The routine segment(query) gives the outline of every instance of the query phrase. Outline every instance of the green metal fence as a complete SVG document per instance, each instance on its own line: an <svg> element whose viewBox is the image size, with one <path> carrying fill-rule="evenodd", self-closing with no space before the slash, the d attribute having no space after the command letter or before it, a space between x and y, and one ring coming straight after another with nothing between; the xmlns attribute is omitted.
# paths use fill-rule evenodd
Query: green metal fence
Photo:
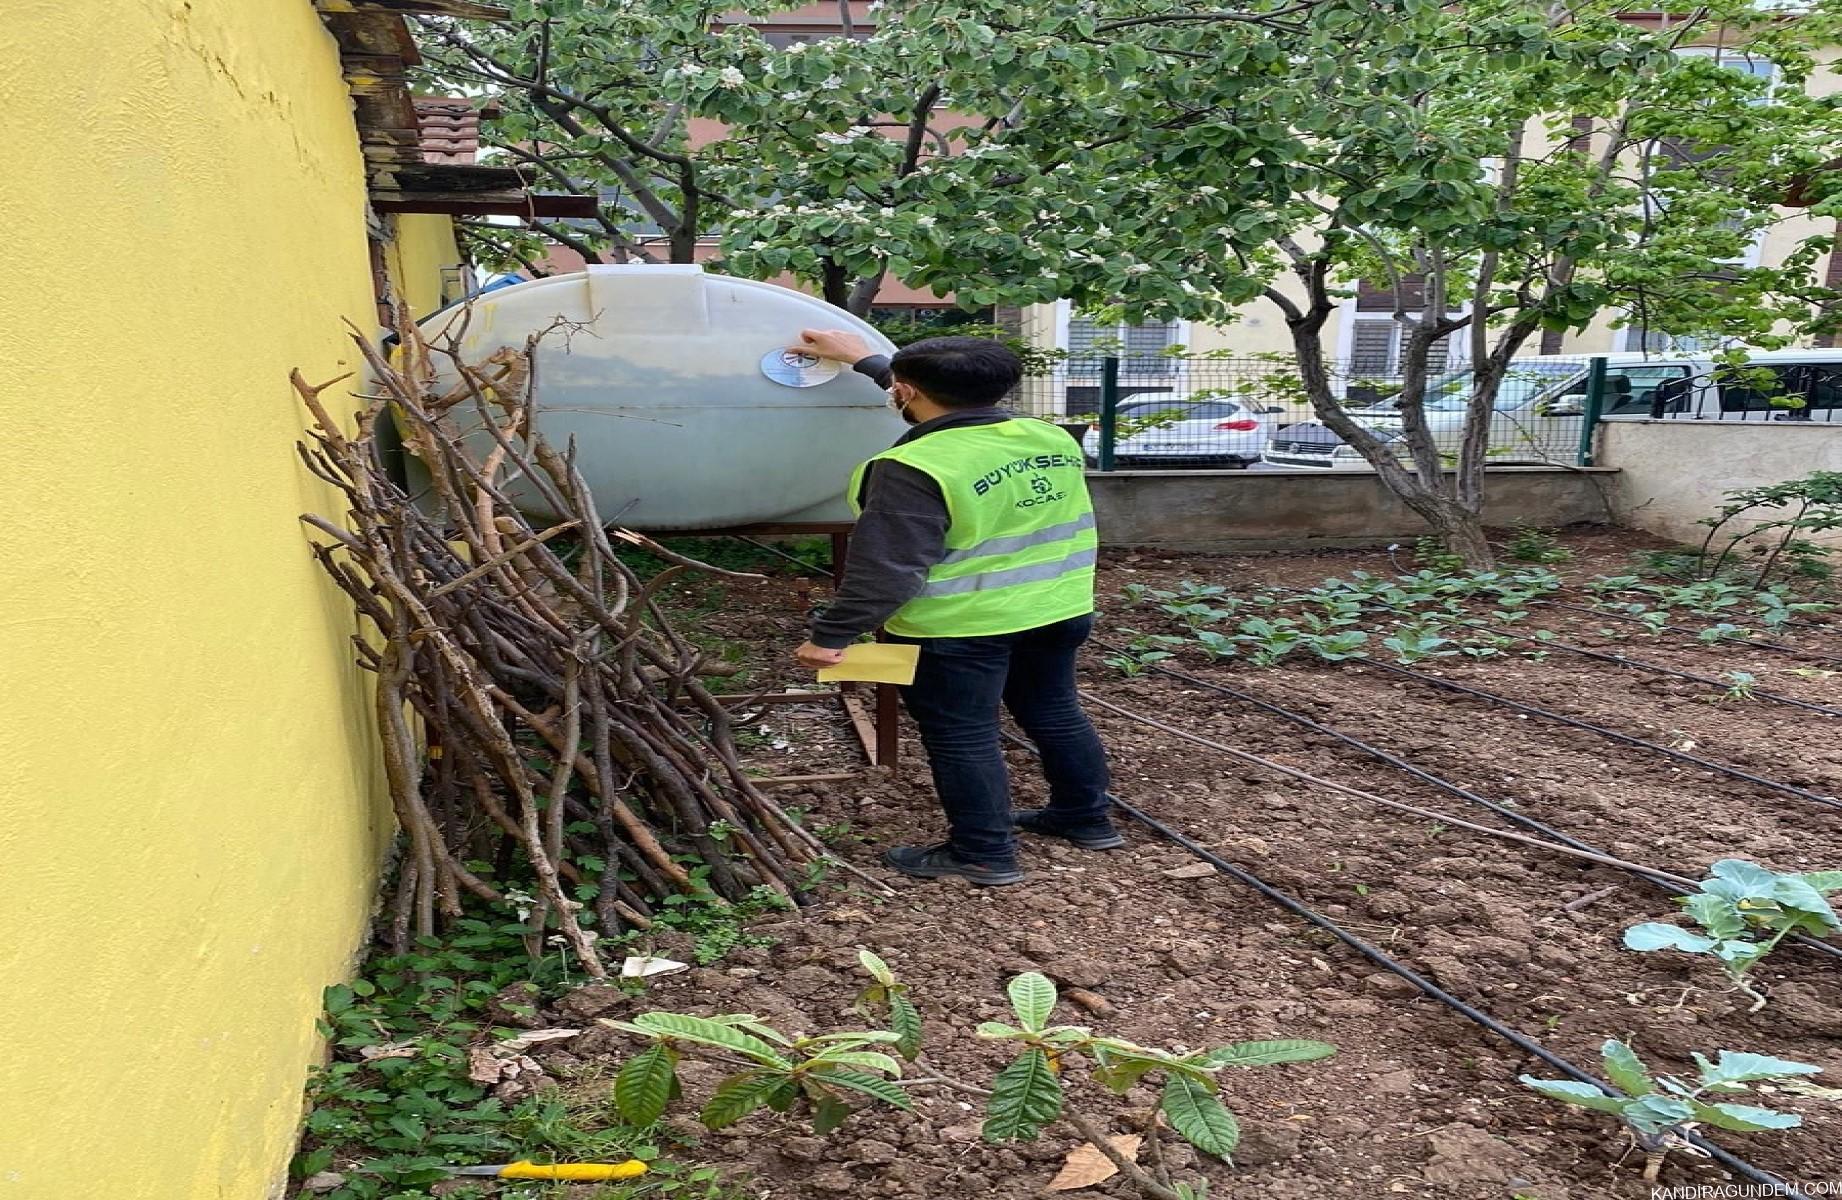
<svg viewBox="0 0 1842 1200"><path fill-rule="evenodd" d="M1012 401L1019 411L1058 422L1081 440L1091 464L1099 470L1243 468L1309 470L1368 470L1367 460L1316 419L1294 363L1286 356L1157 356L1068 359L1054 373L1025 379ZM1592 359L1545 357L1514 362L1501 387L1487 440L1492 460L1504 463L1579 463L1589 460L1591 433L1605 394L1605 374L1591 370ZM1405 449L1400 416L1393 402L1400 389L1400 379L1361 363L1331 363L1331 386L1357 422ZM1473 376L1459 365L1430 378L1424 411L1439 452L1456 459Z"/></svg>

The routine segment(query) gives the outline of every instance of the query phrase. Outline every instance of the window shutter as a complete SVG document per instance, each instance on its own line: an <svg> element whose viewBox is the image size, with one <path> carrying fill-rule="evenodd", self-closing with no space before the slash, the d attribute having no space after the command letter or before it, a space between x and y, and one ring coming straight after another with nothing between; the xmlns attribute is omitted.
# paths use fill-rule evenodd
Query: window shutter
<svg viewBox="0 0 1842 1200"><path fill-rule="evenodd" d="M1448 334L1434 342L1429 348L1427 364L1428 374L1443 373L1451 365L1452 337Z"/></svg>
<svg viewBox="0 0 1842 1200"><path fill-rule="evenodd" d="M1122 364L1122 372L1140 375L1165 375L1171 372L1173 361L1162 353L1173 343L1175 329L1169 322L1125 326L1123 333L1125 360Z"/></svg>
<svg viewBox="0 0 1842 1200"><path fill-rule="evenodd" d="M1393 374L1396 368L1395 352L1397 328L1392 319L1357 319L1353 324L1351 357L1349 365L1350 374L1358 376Z"/></svg>

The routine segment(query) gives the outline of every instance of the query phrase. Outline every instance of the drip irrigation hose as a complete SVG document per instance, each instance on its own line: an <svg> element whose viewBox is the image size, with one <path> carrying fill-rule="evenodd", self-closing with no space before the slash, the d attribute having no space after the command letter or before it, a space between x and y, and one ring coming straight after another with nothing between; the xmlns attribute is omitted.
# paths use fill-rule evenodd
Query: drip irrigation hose
<svg viewBox="0 0 1842 1200"><path fill-rule="evenodd" d="M1083 700L1138 722L1222 753L1253 766L1278 773L1386 808L1501 839L1520 843L1636 873L1653 874L1672 883L1695 887L1693 881L1649 868L1593 850L1577 848L1510 831L1491 828L1438 811L1389 799L1367 791L1331 781L1137 713L1083 691L1079 693Z"/></svg>
<svg viewBox="0 0 1842 1200"><path fill-rule="evenodd" d="M1558 843L1586 853L1601 856L1601 860L1657 886L1671 896L1684 896L1700 889L1698 883L1658 868L1620 862L1595 845L1578 840L1554 827L1428 771L1385 750L1295 712L1246 692L1152 663L1148 670L1237 699L1251 706L1337 740L1452 795L1489 810L1514 823L1540 833ZM1830 957L1842 958L1842 947L1798 932L1790 938L1796 944ZM1118 648L1094 638L1096 646L1115 652Z"/></svg>
<svg viewBox="0 0 1842 1200"><path fill-rule="evenodd" d="M819 566L770 544L745 535L733 534L729 536L737 540L798 565L821 576L830 576L833 569Z"/></svg>
<svg viewBox="0 0 1842 1200"><path fill-rule="evenodd" d="M1448 1008L1578 1082L1589 1084L1612 1096L1623 1096L1622 1092L1536 1042L1448 992L1372 944L1280 890L1113 794L1108 795L1113 805L1135 821L1268 900L1333 937L1379 967L1404 980ZM1775 1194L1791 1194L1786 1183L1696 1134L1682 1135L1689 1144L1725 1168L1748 1181L1774 1189ZM1034 746L1008 733L1005 737L1036 754Z"/></svg>
<svg viewBox="0 0 1842 1200"><path fill-rule="evenodd" d="M1429 809L1420 809L1421 815L1431 815L1461 828L1470 829L1512 841L1518 841L1558 853L1565 853L1561 846L1570 846L1580 854L1567 857L1581 857L1605 866L1612 866L1655 885L1671 896L1688 896L1701 888L1693 879L1639 863L1631 863L1608 854L1590 842L1582 842L1543 822L1472 791L1414 765L1408 761L1359 739L1314 721L1310 718L1249 694L1208 680L1153 664L1148 668L1162 675L1169 675L1190 684L1228 695L1267 712L1319 733L1328 735L1390 765L1440 789L1478 806L1485 807L1497 815L1529 829L1535 829L1561 845L1554 846L1538 839L1522 839L1503 829L1493 829L1456 818L1429 813ZM1339 785L1298 772L1240 750L1233 750L1193 734L1188 734L1134 713L1126 713L1120 706L1092 697L1088 697L1101 706L1126 715L1139 722L1153 725L1211 748L1228 752L1239 758L1253 759L1264 767L1316 782L1322 782L1341 790ZM1842 947L1802 933L1792 933L1789 939L1795 944L1834 959L1842 959ZM1379 801L1386 807L1404 807L1410 811L1416 806L1406 806L1348 788L1352 793ZM1094 643L1105 649L1115 649L1097 637ZM1014 737L1010 741L1020 741Z"/></svg>
<svg viewBox="0 0 1842 1200"><path fill-rule="evenodd" d="M1738 637L1722 637L1719 642L1741 644L1814 662L1842 665L1842 658L1815 654L1757 639ZM1638 617L1622 613L1610 612L1553 600L1534 602L1545 606L1644 625L1650 627ZM1700 631L1681 626L1665 624L1657 628L1677 633L1701 643Z"/></svg>
<svg viewBox="0 0 1842 1200"><path fill-rule="evenodd" d="M1755 774L1727 764L1721 763L1533 705L1408 668L1374 659L1364 659L1367 664L1440 688L1469 695L1544 719L1591 732L1613 741L1646 749L1689 764L1828 807L1842 810L1842 800Z"/></svg>
<svg viewBox="0 0 1842 1200"><path fill-rule="evenodd" d="M1288 721L1335 739L1452 795L1489 810L1506 819L1579 850L1600 854L1605 851L1583 842L1518 811L1434 774L1381 748L1249 693L1156 664L1147 664L1146 669L1228 696ZM1671 882L1682 878L1660 870L1640 868L1639 873L1642 877L1666 886L1675 894L1680 894ZM1116 653L1120 649L1099 639L1094 639L1096 645Z"/></svg>
<svg viewBox="0 0 1842 1200"><path fill-rule="evenodd" d="M1507 637L1638 670L1667 675L1724 688L1733 686L1732 681L1702 675L1633 659L1620 655L1589 649L1482 624L1473 625L1493 635ZM1752 689L1749 696L1828 715L1842 716L1842 709L1807 701L1760 689Z"/></svg>
<svg viewBox="0 0 1842 1200"><path fill-rule="evenodd" d="M1575 1080L1592 1085L1609 1095L1622 1096L1620 1091L1534 1041L1441 988L1370 943L1254 875L1208 850L1187 836L1113 795L1111 802L1125 814L1231 878L1330 935L1358 953L1464 1017ZM1754 1183L1773 1188L1776 1194L1791 1194L1786 1183L1694 1133L1682 1135L1688 1143L1734 1173Z"/></svg>

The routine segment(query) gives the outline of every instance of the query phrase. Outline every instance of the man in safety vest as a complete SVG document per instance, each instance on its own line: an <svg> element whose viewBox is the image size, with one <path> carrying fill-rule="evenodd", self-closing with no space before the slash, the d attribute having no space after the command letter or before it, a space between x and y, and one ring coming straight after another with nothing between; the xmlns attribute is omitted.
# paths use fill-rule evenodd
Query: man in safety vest
<svg viewBox="0 0 1842 1200"><path fill-rule="evenodd" d="M840 661L845 647L882 625L895 640L921 646L917 675L901 694L922 735L950 837L935 847L893 847L882 860L897 871L923 878L958 876L987 887L1021 882L1014 829L1066 839L1085 849L1111 849L1125 844L1109 819L1108 776L1103 748L1076 695L1075 660L1093 620L1096 537L1081 448L1060 427L1013 415L996 405L1021 379L1021 361L1000 342L949 336L916 342L886 359L850 332L808 330L797 349L851 365L889 390L891 404L912 427L895 445L859 467L850 484L849 500L858 517L841 585L834 601L813 619L809 640L795 652L799 663L814 669ZM999 732L1001 705L1038 747L1051 795L1046 808L1013 812Z"/></svg>

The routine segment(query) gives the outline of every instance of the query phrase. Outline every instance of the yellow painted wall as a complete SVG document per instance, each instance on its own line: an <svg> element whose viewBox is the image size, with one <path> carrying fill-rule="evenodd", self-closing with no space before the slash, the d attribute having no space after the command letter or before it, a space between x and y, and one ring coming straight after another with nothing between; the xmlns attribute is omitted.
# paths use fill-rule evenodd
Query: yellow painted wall
<svg viewBox="0 0 1842 1200"><path fill-rule="evenodd" d="M402 214L393 218L393 239L386 248L386 260L391 278L400 298L407 301L414 317L424 317L442 306L442 271L457 266L461 257L457 244L452 220L446 216L423 214Z"/></svg>
<svg viewBox="0 0 1842 1200"><path fill-rule="evenodd" d="M337 510L292 455L302 413L285 380L292 365L321 380L353 366L340 318L372 323L360 156L334 44L306 0L10 0L0 27L0 122L10 144L0 218L13 247L0 300L0 411L8 443L0 496L0 1004L12 1068L0 1093L0 1199L257 1200L276 1186L295 1132L321 987L344 974L361 934L387 829L359 674L349 663L353 617L307 555L298 513Z"/></svg>

